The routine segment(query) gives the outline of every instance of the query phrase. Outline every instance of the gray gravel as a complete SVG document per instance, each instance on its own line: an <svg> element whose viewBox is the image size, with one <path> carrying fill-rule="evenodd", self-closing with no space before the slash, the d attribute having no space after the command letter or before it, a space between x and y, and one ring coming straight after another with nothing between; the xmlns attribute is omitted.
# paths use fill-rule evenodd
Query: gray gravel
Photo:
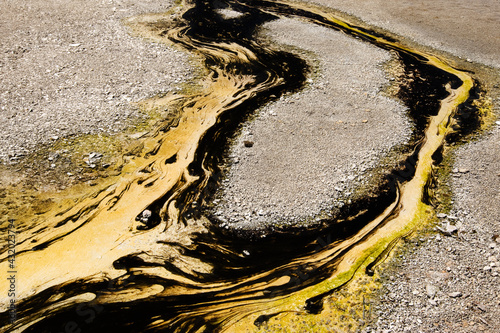
<svg viewBox="0 0 500 333"><path fill-rule="evenodd" d="M498 277L499 241L495 236L500 234L500 128L498 122L491 131L479 140L461 147L457 153L451 183L453 194L453 207L449 217L442 218L440 229L446 231L449 225L458 229L458 235L447 236L437 229L433 237L414 240L418 245L409 253L393 260L392 282L387 283L375 302L376 314L381 317L365 332L476 332L500 332L500 282ZM497 0L486 0L479 3L462 0L424 0L417 3L409 0L390 2L381 0L347 1L314 0L315 3L339 9L358 17L364 21L386 29L421 44L454 54L462 58L492 66L497 74L500 67L500 6ZM500 114L500 101L497 90L493 99L495 114Z"/></svg>
<svg viewBox="0 0 500 333"><path fill-rule="evenodd" d="M498 0L483 0L479 1L459 0L400 0L396 1L376 0L363 0L359 1L345 0L306 0L303 2L309 2L337 9L360 18L371 25L379 27L413 41L439 50L446 51L456 56L500 68L500 39L498 35L500 28L500 8Z"/></svg>
<svg viewBox="0 0 500 333"><path fill-rule="evenodd" d="M86 2L46 0L26 1L1 1L0 8L0 113L3 127L0 132L0 161L13 163L42 143L47 143L68 135L87 133L117 133L142 116L130 103L174 89L176 84L191 77L186 54L168 47L131 36L121 19L143 13L168 11L174 1L108 1L90 0Z"/></svg>
<svg viewBox="0 0 500 333"><path fill-rule="evenodd" d="M120 19L143 13L167 11L173 1L91 0L85 2L46 0L0 1L0 112L2 123L0 134L0 161L13 162L39 145L70 134L120 131L141 115L128 103L175 88L175 83L190 77L186 55L164 46L155 44L130 36ZM264 187L248 187L238 200L257 206L255 217L261 208L265 216L273 216L274 206L295 218L319 211L329 203L344 200L339 194L349 190L345 178L354 187L362 183L351 175L365 175L394 144L405 141L407 123L401 106L379 94L379 90L387 81L379 65L390 57L384 52L330 31L287 20L270 23L277 42L295 45L316 53L323 77L313 77L309 87L299 95L289 96L261 110L259 117L245 128L231 155L240 161L231 170L229 178L238 174L240 183L230 180L233 186L259 182ZM414 250L398 259L400 266L391 276L374 310L380 317L367 331L382 332L499 332L500 328L499 277L500 246L495 235L500 234L499 155L500 130L497 125L491 133L459 150L452 180L454 207L442 220L441 229L448 230L449 224L459 231L448 236L438 231L430 238L417 238ZM464 0L382 1L315 0L316 3L341 9L364 20L420 43L500 69L500 7L497 0L483 0L480 4ZM238 221L245 210L227 195L228 217ZM382 141L365 140L362 147L356 146L356 135L369 130ZM365 104L388 107L365 113ZM267 174L265 165L271 165L282 173ZM253 140L253 147L243 148L242 140ZM226 187L227 194L235 192L236 187ZM253 175L261 177L255 180L245 178ZM378 133L377 128L391 130ZM304 168L290 167L296 163ZM356 103L346 103L352 97Z"/></svg>
<svg viewBox="0 0 500 333"><path fill-rule="evenodd" d="M448 214L440 213L440 223L430 237L418 236L405 246L406 250L388 263L393 269L381 272L387 281L373 303L374 320L363 332L451 332L456 333L477 332L500 332L500 270L500 192L500 125L498 121L493 129L477 141L465 145L458 150L450 182L453 193L453 208ZM500 6L496 0L483 1L480 5L463 0L453 1L448 0L415 2L407 1L390 2L379 0L367 0L358 2L344 1L315 0L314 2L339 9L356 16L367 22L389 30L417 43L433 47L469 60L500 68ZM249 126L234 150L235 154L240 160L240 165L233 167L232 173L246 163L248 169L246 173L239 171L240 176L254 173L253 168L263 168L256 163L251 164L246 161L258 159L250 155L264 154L251 151L259 149L259 137L253 127L267 115L264 110L262 118ZM301 137L303 146L315 146L319 137L311 135ZM232 217L236 220L241 209L238 204L227 201ZM242 149L242 139L255 141L254 147ZM246 199L265 207L265 200L248 197ZM499 115L500 99L494 96L495 113ZM303 177L310 169L294 170ZM236 198L238 193L229 185L229 192ZM291 186L293 193L301 192L301 188ZM287 175L295 183L302 178ZM320 56L328 56L324 48ZM274 104L269 110L279 109ZM338 92L332 92L334 96L339 97ZM318 194L325 195L320 190L316 190ZM310 39L319 38L319 33ZM321 170L317 163L314 169ZM293 97L282 102L293 101ZM254 191L254 195L265 196Z"/></svg>
<svg viewBox="0 0 500 333"><path fill-rule="evenodd" d="M493 131L480 140L458 150L457 163L452 174L452 185L454 189L454 206L451 212L447 214L441 213L439 229L445 231L450 225L457 229L456 233L449 234L439 231L430 238L415 239L412 251L395 259L400 266L396 271L384 273L390 282L384 285L376 304L376 314L380 318L364 332L472 332L476 331L489 332L500 332L500 209L500 162L498 156L500 149L500 124Z"/></svg>
<svg viewBox="0 0 500 333"><path fill-rule="evenodd" d="M299 93L283 97L258 111L257 118L245 125L240 136L231 149L230 156L233 163L221 189L220 202L214 212L231 227L252 229L287 223L295 225L315 216L323 210L343 206L356 188L366 183L371 171L391 148L406 141L410 133L410 126L405 114L405 108L399 103L382 95L381 88L390 82L381 65L392 57L390 53L329 29L288 19L281 19L265 25L266 36L271 36L274 42L299 48L314 53L303 54L313 64L313 57L319 62L318 75L309 77L307 88ZM252 142L253 147L245 147L245 141Z"/></svg>

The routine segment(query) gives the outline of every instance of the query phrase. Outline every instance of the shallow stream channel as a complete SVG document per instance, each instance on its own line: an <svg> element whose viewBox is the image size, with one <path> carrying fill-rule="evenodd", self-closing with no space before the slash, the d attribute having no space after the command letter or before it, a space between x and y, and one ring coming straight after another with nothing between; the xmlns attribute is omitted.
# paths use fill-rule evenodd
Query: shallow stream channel
<svg viewBox="0 0 500 333"><path fill-rule="evenodd" d="M349 21L333 11L297 2L254 0L234 0L221 1L185 0L173 13L142 15L125 21L138 36L185 49L204 67L199 85L189 94L154 98L149 105L177 110L173 116L140 138L142 150L138 154L124 156L119 173L65 201L61 200L47 211L23 219L12 217L24 228L16 243L16 320L11 323L8 308L0 312L1 332L230 332L263 330L269 320L309 314L321 318L325 298L350 284L356 275L373 277L381 263L400 239L409 235L433 214L434 169L441 162L443 150L449 142L475 130L481 122L476 101L481 94L480 87L470 72L453 67L443 58L406 45L395 38ZM280 219L279 224L270 219L257 228L248 223L233 224L219 212L224 201L221 185L232 166L228 153L243 124L253 121L256 112L269 104L303 91L312 80L313 65L295 52L256 37L263 25L280 19L294 20L342 33L352 39L389 52L401 71L395 83L395 96L404 108L412 130L387 167L372 173L368 190L346 199L343 205L323 207L306 221ZM9 254L5 246L0 258L2 272L9 270ZM4 279L0 283L3 291L9 282ZM251 149L253 142L245 141L246 148ZM365 313L364 302L357 311Z"/></svg>

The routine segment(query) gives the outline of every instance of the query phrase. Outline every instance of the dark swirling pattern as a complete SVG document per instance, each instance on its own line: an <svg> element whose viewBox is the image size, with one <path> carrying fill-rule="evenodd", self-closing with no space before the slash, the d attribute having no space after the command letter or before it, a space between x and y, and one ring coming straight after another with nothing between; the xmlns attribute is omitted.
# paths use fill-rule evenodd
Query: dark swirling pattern
<svg viewBox="0 0 500 333"><path fill-rule="evenodd" d="M459 106L472 103L468 95L474 84L469 75L452 68L437 57L405 47L396 40L338 19L331 13L303 5L278 1L196 1L184 3L186 10L177 20L167 20L162 17L133 21L138 31L159 41L169 40L200 56L207 71L207 88L185 100L175 126L161 127L144 146L149 147L143 155L129 162L117 183L82 199L73 207L47 214L46 224L31 232L37 241L22 246L19 255L19 264L28 276L17 309L17 322L3 325L0 331L47 332L204 332L221 331L242 320L258 323L280 312L301 310L319 312L324 295L349 281L357 270L366 269L370 274L387 249L415 227L415 217L424 207L433 164L444 142L450 120ZM343 207L338 215L307 229L293 228L260 234L222 230L215 217L204 215L204 205L211 200L219 179L221 159L237 126L256 108L286 92L294 92L302 87L309 69L305 61L290 53L262 46L254 37L257 28L265 22L283 16L298 17L348 34L397 53L406 73L415 78L400 88L399 97L406 103L415 122L415 130L406 156L401 157L401 166L379 182L377 195L363 198ZM223 18L216 9L227 6L242 14L234 18ZM5 312L0 315L2 323L7 323L9 314Z"/></svg>

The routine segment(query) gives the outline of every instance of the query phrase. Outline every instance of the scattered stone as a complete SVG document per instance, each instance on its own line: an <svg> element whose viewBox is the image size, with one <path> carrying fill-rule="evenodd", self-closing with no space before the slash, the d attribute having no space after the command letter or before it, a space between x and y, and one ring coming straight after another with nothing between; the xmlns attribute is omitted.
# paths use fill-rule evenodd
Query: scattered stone
<svg viewBox="0 0 500 333"><path fill-rule="evenodd" d="M425 288L427 296L432 299L433 298L434 298L439 290L440 289L436 286L431 284L427 284Z"/></svg>
<svg viewBox="0 0 500 333"><path fill-rule="evenodd" d="M451 310L452 309L445 309L446 313L445 314L450 316L449 319L452 323L460 325L460 321L455 322L453 321L458 319L451 317L454 313L455 309ZM488 244L488 242L471 243L467 245L472 249L476 247L485 247L483 246ZM402 329L400 330L399 328L395 327L393 329L392 325L391 328L383 329L379 330L385 332L391 332L402 331ZM151 91L147 91L146 94L148 94L155 89L157 89L157 87L151 84L145 84L144 87L151 87ZM146 210L141 214L145 219L147 215L149 218L151 213L150 211ZM399 313L397 319L404 323L406 321L409 320L403 316L399 319ZM437 301L430 299L429 303L435 306L437 306ZM422 317L428 320L427 318L431 318L432 320L432 314L427 314L427 313ZM483 323L487 325L486 321L484 319L475 316L475 318L479 318L475 321L479 320L483 322ZM149 71L144 71L146 72L148 77L156 77L156 75L150 74ZM76 47L80 46L80 43L73 43L69 46ZM124 39L119 34L116 39L119 42ZM462 258L467 257L469 256L469 252L465 252L461 257ZM405 323L406 325L407 324L408 331L412 331L411 329L411 323ZM46 140L51 137L49 136L52 134L45 134L44 138L42 139ZM490 284L492 280L490 280L490 283L485 282L484 284L487 288L491 286L491 284ZM479 295L474 294L474 296L480 298L484 296L486 294L477 294ZM73 42L70 40L68 41L62 41L63 45L68 45L67 43ZM470 321L473 318L464 318L464 320L466 320L474 325L474 323ZM500 242L500 238L499 240L497 234L496 237L493 241L498 242ZM421 265L427 268L431 266L426 264L428 264L428 262ZM480 227L476 227L477 231L478 229L478 234L481 234L481 229ZM404 282L399 283L399 278L398 280L398 286L404 286ZM51 122L48 126L48 128L54 127L54 124ZM485 312L481 306L477 305L477 308L482 311ZM117 91L115 91L114 94L119 96L119 94L123 92ZM422 326L421 331L431 331L423 327ZM467 172L462 172L457 169L456 169L455 173L465 173ZM390 324L393 325L401 325L401 324L394 321L395 322ZM243 251L243 254L247 255L250 252L246 251ZM468 230L472 230L470 227L470 225L466 224ZM414 326L414 330L413 331L420 331L420 326L417 330ZM124 63L119 63L120 67L126 67L122 64ZM423 322L419 319L417 319L418 323L420 324ZM496 121L496 124L500 126L500 121ZM439 266L441 267L436 267L436 269L440 269L445 266ZM391 281L394 281L394 277L392 275L391 277ZM493 312L495 309L492 305L491 311ZM268 114L275 115L277 114L273 112L272 112ZM83 45L87 45L87 42L83 41ZM122 76L122 72L127 72L125 71L118 71ZM463 291L468 295L469 295L469 291ZM148 8L148 11L155 10L157 9L152 9ZM89 117L87 113L85 113L85 117ZM6 103L7 105L11 104L14 105L14 103ZM496 176L500 177L500 173L499 172ZM104 34L97 34L95 35L101 36ZM125 43L121 43L128 46L129 44ZM134 62L134 66L135 64L135 57L133 58ZM142 63L140 67L139 65L138 67L143 68ZM491 174L495 176L495 172L491 173ZM485 201L487 205L490 201ZM422 278L421 283L423 283L424 278ZM23 94L24 96L28 96L28 94ZM30 143L28 147L34 144ZM162 58L158 57L159 60L162 60ZM113 11L117 8L113 7ZM100 45L97 41L96 45ZM137 75L137 73L132 73L131 71L132 74ZM473 257L473 259L477 259L477 257ZM419 288L423 287L419 284ZM491 324L495 324L493 320ZM38 111L35 108L34 112ZM472 214L474 214L474 211L471 211ZM14 29L12 29L12 31L17 31ZM87 107L86 107L86 109L92 109ZM423 260L430 260L427 258ZM477 267L472 265L471 265L471 267ZM412 314L408 313L407 314L411 316L411 315ZM468 327L472 330L474 328ZM128 13L127 13L127 15L132 15ZM82 40L79 37L78 40ZM143 42L141 40L141 46ZM391 78L392 81L395 78ZM162 86L166 86L164 83ZM72 94L75 94L74 90ZM275 98L277 96L271 96ZM101 113L101 110L99 110L99 113ZM108 119L104 119L105 122ZM484 151L488 151L485 148ZM475 246L475 244L478 244L478 246ZM471 286L474 285L471 282ZM133 47L131 50L134 51ZM124 55L127 56L126 52ZM96 57L100 60L101 58ZM496 86L498 89L498 84ZM63 136L67 134L66 132ZM475 197L471 195L471 197L473 197L474 198ZM456 302L457 304L461 302ZM105 22L108 24L108 21ZM92 165L95 167L95 164ZM470 61L470 59L466 60ZM66 90L64 93L66 94ZM25 140L23 141L27 141L29 140ZM492 219L493 221L496 219ZM227 224L225 227L227 228ZM437 332L438 328L436 328ZM312 83L312 79L311 82L309 83ZM446 218L446 215L445 217L442 218ZM99 28L98 25L97 28ZM151 59L148 60L151 61ZM101 121L101 119L98 120ZM473 269L476 270L476 268ZM53 70L52 73L54 72ZM138 96L133 96L136 97ZM73 113L76 114L78 113ZM91 126L93 125L88 125ZM459 201L458 199L457 202ZM443 244L445 243L444 241ZM412 289L407 289L410 290ZM402 308L404 307L399 307ZM402 310L405 311L407 310Z"/></svg>
<svg viewBox="0 0 500 333"><path fill-rule="evenodd" d="M139 132L129 135L129 138L135 140L140 138L149 132L145 131L142 131L144 132Z"/></svg>
<svg viewBox="0 0 500 333"><path fill-rule="evenodd" d="M101 153L92 152L86 157L84 157L84 161L90 168L94 168L96 167L98 162L100 162L103 156Z"/></svg>
<svg viewBox="0 0 500 333"><path fill-rule="evenodd" d="M148 222L150 217L152 216L152 212L149 210L147 209L145 210L135 219L143 223L147 223Z"/></svg>
<svg viewBox="0 0 500 333"><path fill-rule="evenodd" d="M477 308L483 312L486 312L487 311L485 306L479 303L475 304Z"/></svg>
<svg viewBox="0 0 500 333"><path fill-rule="evenodd" d="M253 147L254 143L255 142L251 141L245 140L244 142L244 146L248 148Z"/></svg>
<svg viewBox="0 0 500 333"><path fill-rule="evenodd" d="M484 323L486 325L488 325L488 322L482 318L480 317L478 317L480 321Z"/></svg>
<svg viewBox="0 0 500 333"><path fill-rule="evenodd" d="M180 52L167 45L145 41L131 34L127 25L122 22L123 18L142 14L146 11L164 12L173 5L173 1L155 2L147 0L145 5L137 6L131 2L122 4L123 12L113 16L112 7L99 1L91 0L86 7L75 12L75 1L55 2L44 2L36 1L27 6L21 2L0 2L0 22L5 22L10 26L1 37L0 63L2 82L0 110L9 106L9 113L2 112L2 133L11 133L7 136L0 134L0 162L9 162L13 153L28 153L42 144L51 144L63 138L81 134L117 133L145 118L138 107L124 101L138 101L175 90L174 83L188 80L193 76L188 61L188 52ZM18 57L11 57L3 50L18 50L20 56L28 56L17 62ZM119 104L107 103L107 95L121 98ZM46 20L40 12L50 12L54 20ZM117 60L110 49L121 55ZM22 82L25 77L30 77L29 83ZM71 33L67 33L67 27L71 27Z"/></svg>
<svg viewBox="0 0 500 333"><path fill-rule="evenodd" d="M232 164L228 173L230 186L224 184L218 193L223 199L221 204L229 207L224 214L233 227L240 226L244 228L266 228L274 224L291 225L320 222L315 217L319 213L342 207L351 199L349 194L358 188L368 189L371 172L395 144L405 143L411 131L404 105L386 98L379 90L387 81L380 65L389 59L391 54L358 44L351 45L352 41L339 34L304 23L298 24L288 18L266 23L270 36L285 44L293 44L320 55L321 76L316 79L303 92L287 95L264 106L255 119L243 125L239 137L230 149L229 156L239 156L239 164ZM246 205L228 206L234 196L239 196ZM369 67L374 69L370 75L358 75L358 63L362 65L364 74ZM262 208L266 215L252 214L247 220L246 215L251 206L257 213ZM253 149L249 149L244 140L248 141L258 139ZM343 91L341 101L330 98L338 91ZM345 45L345 47L329 47L335 39L335 45ZM396 129L398 133L385 130L387 126ZM344 91L345 87L353 85L357 88ZM356 51L350 47L363 48L363 52ZM290 187L290 177L294 179L294 186ZM364 121L372 125L367 127L361 125ZM361 143L360 139L370 137ZM290 112L292 102L294 111Z"/></svg>
<svg viewBox="0 0 500 333"><path fill-rule="evenodd" d="M449 297L453 298L457 298L462 296L462 293L458 291L457 292L453 292L448 294Z"/></svg>
<svg viewBox="0 0 500 333"><path fill-rule="evenodd" d="M440 231L440 232L446 236L453 236L453 234L457 233L458 229L457 227L452 225L448 223L444 228L438 227L435 228ZM437 239L437 236L436 237Z"/></svg>
<svg viewBox="0 0 500 333"><path fill-rule="evenodd" d="M92 164L96 164L97 163L102 159L103 155L103 154L95 152L91 152L89 155L88 159L88 163Z"/></svg>

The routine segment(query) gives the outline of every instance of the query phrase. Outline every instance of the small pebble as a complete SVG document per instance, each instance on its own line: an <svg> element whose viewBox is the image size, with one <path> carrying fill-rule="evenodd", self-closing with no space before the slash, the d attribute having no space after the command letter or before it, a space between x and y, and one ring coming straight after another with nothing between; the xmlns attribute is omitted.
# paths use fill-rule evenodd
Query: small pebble
<svg viewBox="0 0 500 333"><path fill-rule="evenodd" d="M449 296L449 297L453 298L457 298L462 296L462 293L458 291L457 292L453 292L448 294Z"/></svg>

